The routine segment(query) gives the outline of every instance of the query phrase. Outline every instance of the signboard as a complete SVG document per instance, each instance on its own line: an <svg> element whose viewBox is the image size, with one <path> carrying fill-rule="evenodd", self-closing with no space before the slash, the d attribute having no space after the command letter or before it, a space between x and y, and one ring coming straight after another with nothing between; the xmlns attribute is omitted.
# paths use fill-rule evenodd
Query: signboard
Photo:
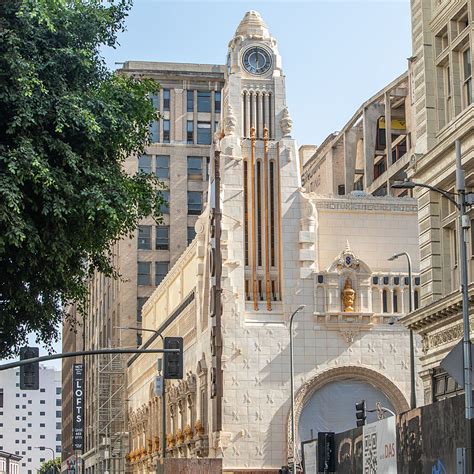
<svg viewBox="0 0 474 474"><path fill-rule="evenodd" d="M318 473L317 469L318 465L317 460L318 460L317 453L317 440L309 440L311 441L306 441L302 443L302 452L304 471L305 474L316 474Z"/></svg>
<svg viewBox="0 0 474 474"><path fill-rule="evenodd" d="M157 396L162 396L163 394L163 376L156 376L155 379L155 388L154 388L156 397Z"/></svg>
<svg viewBox="0 0 474 474"><path fill-rule="evenodd" d="M84 368L83 364L74 364L73 367L73 434L73 450L83 450L83 440L84 418Z"/></svg>
<svg viewBox="0 0 474 474"><path fill-rule="evenodd" d="M394 416L363 426L363 474L397 474L396 437L396 427L395 418Z"/></svg>
<svg viewBox="0 0 474 474"><path fill-rule="evenodd" d="M464 385L464 366L463 343L463 339L461 339L451 350L443 360L441 361L440 365L462 388ZM471 365L474 366L474 352L471 344ZM473 379L473 373L471 373L471 382Z"/></svg>

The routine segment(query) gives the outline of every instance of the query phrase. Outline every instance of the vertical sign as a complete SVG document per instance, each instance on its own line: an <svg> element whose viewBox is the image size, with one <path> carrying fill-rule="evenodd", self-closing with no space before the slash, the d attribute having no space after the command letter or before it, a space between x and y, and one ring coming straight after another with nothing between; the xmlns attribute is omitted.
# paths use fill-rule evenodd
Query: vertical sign
<svg viewBox="0 0 474 474"><path fill-rule="evenodd" d="M83 364L74 364L73 367L73 436L73 450L83 450L83 438L84 416L84 374L83 372L84 368Z"/></svg>
<svg viewBox="0 0 474 474"><path fill-rule="evenodd" d="M376 474L380 473L387 474L397 474L396 439L396 431L395 416L390 417L364 426L363 429L363 473L372 474Z"/></svg>

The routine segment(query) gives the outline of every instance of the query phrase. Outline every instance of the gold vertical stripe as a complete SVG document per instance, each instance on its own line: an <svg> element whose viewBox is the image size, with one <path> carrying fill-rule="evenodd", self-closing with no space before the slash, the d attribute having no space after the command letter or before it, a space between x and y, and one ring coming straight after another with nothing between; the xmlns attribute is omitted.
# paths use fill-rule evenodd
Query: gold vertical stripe
<svg viewBox="0 0 474 474"><path fill-rule="evenodd" d="M270 256L269 241L269 231L270 233L269 223L268 202L269 194L268 185L269 187L268 176L268 169L269 165L268 156L268 130L265 126L263 131L264 143L264 203L265 225L265 281L267 308L267 310L271 311L271 291L270 284L271 286L269 260Z"/></svg>
<svg viewBox="0 0 474 474"><path fill-rule="evenodd" d="M251 144L251 172L250 174L251 184L250 188L251 192L251 200L252 230L252 237L251 241L252 245L252 263L251 267L252 273L252 284L254 308L255 311L258 311L257 286L256 255L257 257L256 246L256 226L255 203L255 127L252 126L250 130Z"/></svg>
<svg viewBox="0 0 474 474"><path fill-rule="evenodd" d="M281 178L280 161L279 157L280 155L280 150L279 143L277 143L277 148L276 167L274 175L277 183L277 194L278 198L277 207L277 224L278 228L275 234L277 236L278 254L278 274L279 276L278 285L280 300L281 301L283 300L282 279L282 264L283 260L282 253L282 235L281 212L281 207L282 203L281 194L281 184L280 176Z"/></svg>

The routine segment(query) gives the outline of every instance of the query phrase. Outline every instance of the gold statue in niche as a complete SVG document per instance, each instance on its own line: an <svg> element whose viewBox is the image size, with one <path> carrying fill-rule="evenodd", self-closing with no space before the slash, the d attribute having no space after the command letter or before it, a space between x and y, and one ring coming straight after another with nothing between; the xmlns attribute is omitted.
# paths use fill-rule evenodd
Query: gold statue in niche
<svg viewBox="0 0 474 474"><path fill-rule="evenodd" d="M355 291L352 287L352 283L350 278L347 278L345 282L344 288L342 293L343 307L343 311L346 312L354 312L354 303L356 295Z"/></svg>

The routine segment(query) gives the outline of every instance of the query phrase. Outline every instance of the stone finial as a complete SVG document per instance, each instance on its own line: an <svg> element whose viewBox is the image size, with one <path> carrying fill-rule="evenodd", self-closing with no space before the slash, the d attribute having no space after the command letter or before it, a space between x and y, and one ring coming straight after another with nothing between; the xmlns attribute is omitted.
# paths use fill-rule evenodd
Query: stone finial
<svg viewBox="0 0 474 474"><path fill-rule="evenodd" d="M233 135L235 131L237 123L237 120L233 112L233 110L231 105L230 102L227 106L227 108L224 120L224 133L226 136L231 135Z"/></svg>
<svg viewBox="0 0 474 474"><path fill-rule="evenodd" d="M282 112L280 123L283 138L284 137L290 137L293 123L289 113L288 108L289 107L285 106Z"/></svg>
<svg viewBox="0 0 474 474"><path fill-rule="evenodd" d="M240 36L247 37L252 36L256 36L264 38L269 38L270 34L267 26L258 12L252 10L247 12L246 12L235 33L234 37Z"/></svg>

